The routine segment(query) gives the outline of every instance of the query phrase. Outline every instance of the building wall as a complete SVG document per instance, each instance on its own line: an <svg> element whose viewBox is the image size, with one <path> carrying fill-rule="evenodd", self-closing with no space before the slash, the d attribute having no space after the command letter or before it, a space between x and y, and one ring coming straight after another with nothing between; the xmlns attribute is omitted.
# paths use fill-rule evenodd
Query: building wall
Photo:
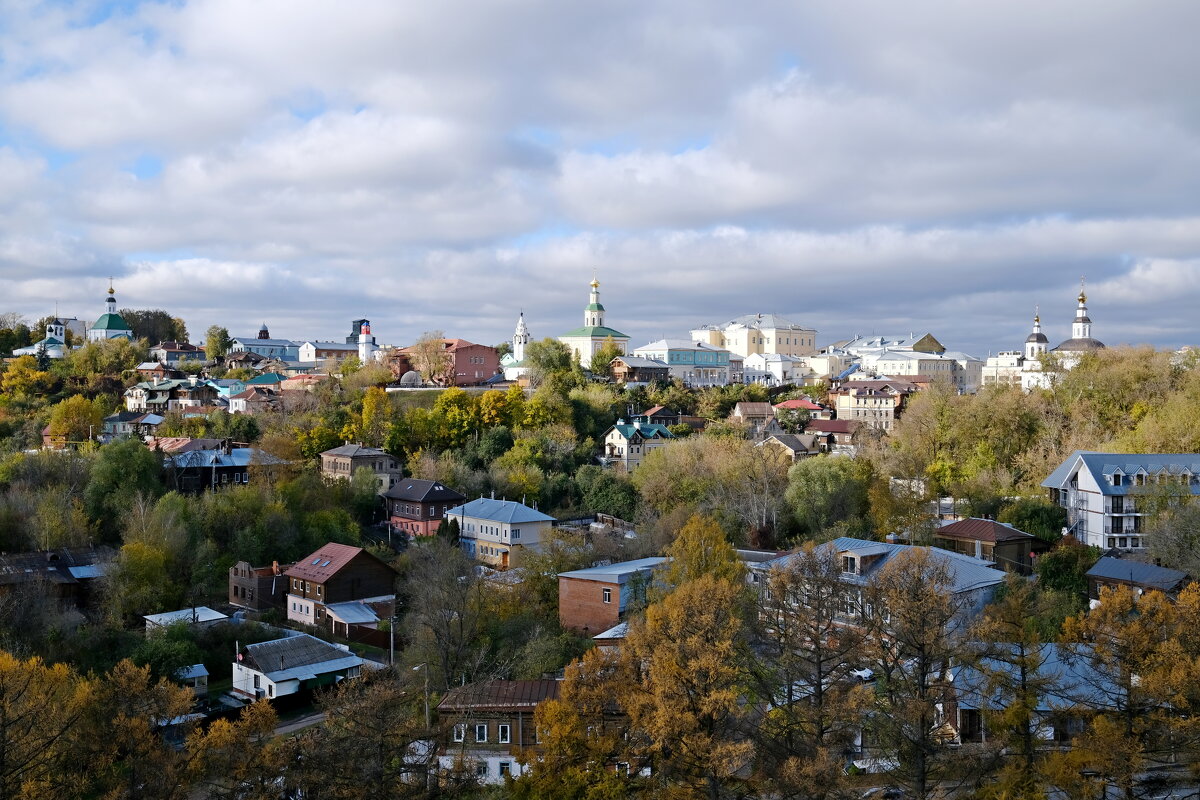
<svg viewBox="0 0 1200 800"><path fill-rule="evenodd" d="M559 576L559 617L563 627L574 631L594 635L609 629L620 623L621 589L620 584ZM605 601L605 589L609 594Z"/></svg>
<svg viewBox="0 0 1200 800"><path fill-rule="evenodd" d="M471 344L463 347L456 348L453 352L454 361L453 365L454 385L461 386L477 385L489 379L500 370L498 351L493 347L477 344Z"/></svg>
<svg viewBox="0 0 1200 800"><path fill-rule="evenodd" d="M537 549L540 545L542 537L548 533L552 527L551 521L510 524L481 518L455 516L460 525L460 544L467 555L492 566L507 568L510 564L512 550L519 548ZM513 532L519 532L519 537L513 538Z"/></svg>

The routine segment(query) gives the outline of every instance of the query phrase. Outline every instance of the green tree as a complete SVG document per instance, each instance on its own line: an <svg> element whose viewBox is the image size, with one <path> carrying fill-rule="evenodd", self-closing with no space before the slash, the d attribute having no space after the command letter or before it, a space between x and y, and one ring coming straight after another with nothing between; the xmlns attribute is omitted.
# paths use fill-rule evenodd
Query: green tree
<svg viewBox="0 0 1200 800"><path fill-rule="evenodd" d="M799 460L789 471L786 497L798 522L809 535L815 536L839 523L846 523L853 532L864 532L869 507L868 492L871 477L869 464L860 460L827 456Z"/></svg>
<svg viewBox="0 0 1200 800"><path fill-rule="evenodd" d="M85 442L90 440L101 432L104 410L104 403L100 398L90 401L82 395L74 395L54 406L51 411L49 427L52 435L65 437L70 442Z"/></svg>
<svg viewBox="0 0 1200 800"><path fill-rule="evenodd" d="M223 358L229 351L232 344L231 338L227 329L218 325L212 325L207 329L205 340L205 355L208 360L213 361Z"/></svg>
<svg viewBox="0 0 1200 800"><path fill-rule="evenodd" d="M589 369L595 375L607 377L611 377L611 363L614 359L623 354L623 350L610 335L605 339L600 348L595 351L590 360Z"/></svg>
<svg viewBox="0 0 1200 800"><path fill-rule="evenodd" d="M84 496L88 515L99 524L101 531L110 541L114 539L124 515L138 497L153 499L162 493L162 461L159 455L148 450L144 444L135 438L115 441L101 448L92 468L91 474Z"/></svg>
<svg viewBox="0 0 1200 800"><path fill-rule="evenodd" d="M527 374L531 385L536 388L556 373L569 373L576 366L569 347L556 339L546 338L542 340L530 342L526 348L524 361L528 368Z"/></svg>
<svg viewBox="0 0 1200 800"><path fill-rule="evenodd" d="M1018 529L1053 543L1058 541L1062 535L1062 530L1067 526L1067 517L1065 509L1042 498L1022 497L1004 507L997 519Z"/></svg>
<svg viewBox="0 0 1200 800"><path fill-rule="evenodd" d="M135 339L144 339L151 345L167 341L187 342L188 338L187 330L180 318L174 317L162 309L145 310L122 309L119 313L129 325Z"/></svg>

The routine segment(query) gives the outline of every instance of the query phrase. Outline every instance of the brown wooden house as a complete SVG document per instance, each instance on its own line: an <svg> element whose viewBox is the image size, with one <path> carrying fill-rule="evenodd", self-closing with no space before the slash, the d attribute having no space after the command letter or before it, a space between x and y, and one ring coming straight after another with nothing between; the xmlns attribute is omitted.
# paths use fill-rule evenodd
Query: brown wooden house
<svg viewBox="0 0 1200 800"><path fill-rule="evenodd" d="M934 533L934 546L991 562L996 568L1024 575L1032 574L1034 560L1038 554L1048 551L1052 546L1049 542L1006 524L987 519L969 518L940 527Z"/></svg>
<svg viewBox="0 0 1200 800"><path fill-rule="evenodd" d="M492 680L452 688L437 706L439 718L449 724L449 739L439 753L440 768L450 771L461 765L472 771L480 782L486 784L502 784L507 777L518 777L522 772L522 767L515 756L525 749L534 748L539 744L534 722L534 711L543 701L560 697L560 680Z"/></svg>
<svg viewBox="0 0 1200 800"><path fill-rule="evenodd" d="M254 567L248 562L242 560L229 569L229 604L254 611L263 611L273 608L285 608L290 580L283 574L294 565L281 565L274 561L270 566Z"/></svg>
<svg viewBox="0 0 1200 800"><path fill-rule="evenodd" d="M439 482L413 478L401 478L383 495L388 507L389 520L393 530L404 533L410 538L434 535L447 510L465 502L467 497Z"/></svg>
<svg viewBox="0 0 1200 800"><path fill-rule="evenodd" d="M394 598L394 586L396 570L362 548L330 542L295 564L284 573L288 580L287 609L289 620L311 625L327 625L326 605L358 600L364 601Z"/></svg>

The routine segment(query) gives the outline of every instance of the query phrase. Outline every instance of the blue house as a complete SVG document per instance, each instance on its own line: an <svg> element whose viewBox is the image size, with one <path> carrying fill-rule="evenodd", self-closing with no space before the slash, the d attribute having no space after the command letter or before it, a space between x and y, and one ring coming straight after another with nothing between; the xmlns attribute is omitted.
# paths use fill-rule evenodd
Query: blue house
<svg viewBox="0 0 1200 800"><path fill-rule="evenodd" d="M633 350L634 356L658 360L668 365L670 377L680 379L688 386L704 386L725 385L729 384L730 351L709 344L683 339L662 339Z"/></svg>

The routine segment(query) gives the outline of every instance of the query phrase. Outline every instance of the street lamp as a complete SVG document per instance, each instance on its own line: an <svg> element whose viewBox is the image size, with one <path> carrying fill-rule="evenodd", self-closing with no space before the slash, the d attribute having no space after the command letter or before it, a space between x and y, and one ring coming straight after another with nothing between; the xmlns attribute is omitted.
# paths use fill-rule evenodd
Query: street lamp
<svg viewBox="0 0 1200 800"><path fill-rule="evenodd" d="M428 676L428 662L422 662L411 668L414 671L424 669L424 704L426 729L428 730L431 726L429 699Z"/></svg>

